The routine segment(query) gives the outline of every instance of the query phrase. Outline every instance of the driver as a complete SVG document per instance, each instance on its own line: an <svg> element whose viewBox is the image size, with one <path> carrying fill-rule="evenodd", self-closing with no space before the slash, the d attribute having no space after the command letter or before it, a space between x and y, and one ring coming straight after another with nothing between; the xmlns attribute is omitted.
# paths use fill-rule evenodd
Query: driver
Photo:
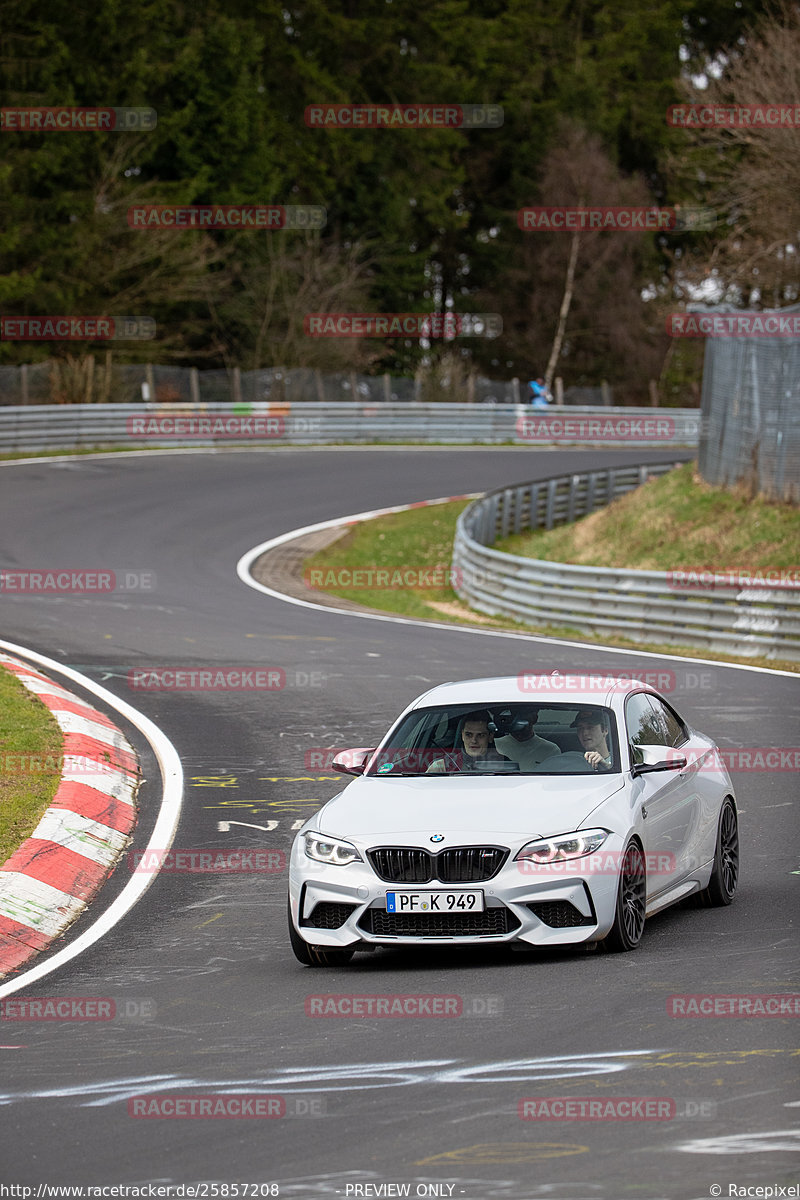
<svg viewBox="0 0 800 1200"><path fill-rule="evenodd" d="M584 752L584 757L594 770L611 768L612 754L607 744L608 732L607 719L601 711L588 709L579 711L572 723Z"/></svg>
<svg viewBox="0 0 800 1200"><path fill-rule="evenodd" d="M531 706L512 718L510 710L498 715L497 722L498 729L503 731L503 736L495 737L495 745L500 751L518 764L521 771L530 771L541 762L550 757L561 753L560 747L555 743L541 737L536 733L534 728L539 716L539 708Z"/></svg>
<svg viewBox="0 0 800 1200"><path fill-rule="evenodd" d="M458 771L465 772L498 769L500 763L507 763L511 761L496 750L492 744L492 735L489 728L491 718L489 713L485 710L469 713L463 720L461 738L464 752L454 751L447 753L445 757L434 761L427 769L427 773L445 773L449 771Z"/></svg>

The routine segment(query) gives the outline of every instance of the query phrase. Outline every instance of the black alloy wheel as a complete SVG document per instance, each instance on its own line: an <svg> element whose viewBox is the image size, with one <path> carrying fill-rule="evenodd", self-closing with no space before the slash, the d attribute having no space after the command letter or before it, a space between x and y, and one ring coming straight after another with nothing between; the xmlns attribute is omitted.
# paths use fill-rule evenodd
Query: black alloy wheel
<svg viewBox="0 0 800 1200"><path fill-rule="evenodd" d="M642 937L645 922L646 900L646 870L642 847L636 842L630 842L624 853L621 868L614 924L608 934L598 945L604 949L614 952L627 952L636 948Z"/></svg>
<svg viewBox="0 0 800 1200"><path fill-rule="evenodd" d="M720 813L713 868L708 885L697 894L698 901L702 907L728 906L732 901L737 888L739 872L739 845L738 820L735 806L730 798L726 798Z"/></svg>

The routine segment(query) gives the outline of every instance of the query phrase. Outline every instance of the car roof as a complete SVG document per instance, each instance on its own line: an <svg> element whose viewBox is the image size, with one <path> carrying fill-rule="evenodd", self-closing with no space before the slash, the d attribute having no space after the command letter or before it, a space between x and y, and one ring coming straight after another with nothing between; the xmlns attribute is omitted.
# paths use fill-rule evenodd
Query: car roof
<svg viewBox="0 0 800 1200"><path fill-rule="evenodd" d="M634 678L605 674L599 669L596 674L560 672L526 672L519 675L456 681L438 685L420 696L409 706L409 710L448 704L473 704L477 707L527 703L534 705L567 703L576 707L606 706L634 691L642 691L658 696L658 692L649 685Z"/></svg>

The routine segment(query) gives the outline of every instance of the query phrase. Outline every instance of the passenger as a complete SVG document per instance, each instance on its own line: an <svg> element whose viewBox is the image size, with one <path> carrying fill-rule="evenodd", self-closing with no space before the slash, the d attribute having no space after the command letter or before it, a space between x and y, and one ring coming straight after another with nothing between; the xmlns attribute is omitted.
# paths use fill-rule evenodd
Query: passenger
<svg viewBox="0 0 800 1200"><path fill-rule="evenodd" d="M521 714L514 717L508 716L503 720L504 713L497 718L498 729L506 730L501 737L495 737L495 746L504 754L517 763L522 772L530 771L545 759L561 753L560 747L555 743L541 737L535 731L534 727L539 715L539 708L526 708Z"/></svg>
<svg viewBox="0 0 800 1200"><path fill-rule="evenodd" d="M467 714L464 718L461 733L463 752L459 749L446 753L445 757L435 760L427 769L427 773L468 772L503 770L500 764L507 763L512 766L511 761L496 750L492 744L492 735L489 730L490 714L485 711L478 711Z"/></svg>
<svg viewBox="0 0 800 1200"><path fill-rule="evenodd" d="M612 763L612 753L607 744L608 732L607 719L604 714L596 710L580 710L571 724L576 731L584 753L584 757L594 770L610 768Z"/></svg>

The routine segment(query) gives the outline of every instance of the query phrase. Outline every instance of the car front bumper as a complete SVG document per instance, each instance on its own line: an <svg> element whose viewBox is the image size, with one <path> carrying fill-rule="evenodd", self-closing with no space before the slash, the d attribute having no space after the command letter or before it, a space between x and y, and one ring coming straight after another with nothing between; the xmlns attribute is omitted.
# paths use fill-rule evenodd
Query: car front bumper
<svg viewBox="0 0 800 1200"><path fill-rule="evenodd" d="M418 945L508 943L519 942L537 946L580 944L605 937L614 922L619 878L616 872L583 874L579 861L555 864L552 870L528 872L525 864L513 859L514 850L494 878L481 883L457 883L393 884L380 879L367 861L356 861L343 867L318 863L306 855L299 837L293 848L289 870L290 908L294 926L305 941L318 946L343 949L361 944L382 945ZM461 920L461 914L447 914L454 919L440 921L421 913L392 920L387 913L387 892L432 890L483 891L488 918ZM611 853L622 851L622 840L612 833L602 849Z"/></svg>

